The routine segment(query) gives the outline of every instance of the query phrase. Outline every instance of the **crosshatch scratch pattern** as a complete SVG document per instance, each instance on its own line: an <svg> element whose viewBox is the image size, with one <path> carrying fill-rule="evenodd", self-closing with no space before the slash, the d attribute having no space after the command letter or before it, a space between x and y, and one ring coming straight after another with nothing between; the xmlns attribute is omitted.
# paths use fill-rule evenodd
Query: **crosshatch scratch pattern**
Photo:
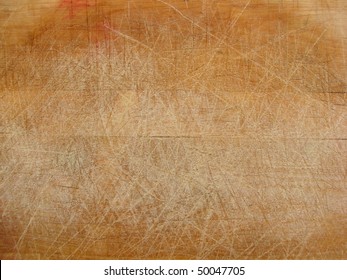
<svg viewBox="0 0 347 280"><path fill-rule="evenodd" d="M347 259L347 189L346 55L347 9L345 1L316 1L200 0L178 1L169 0L147 1L56 0L16 1L0 0L0 259Z"/></svg>

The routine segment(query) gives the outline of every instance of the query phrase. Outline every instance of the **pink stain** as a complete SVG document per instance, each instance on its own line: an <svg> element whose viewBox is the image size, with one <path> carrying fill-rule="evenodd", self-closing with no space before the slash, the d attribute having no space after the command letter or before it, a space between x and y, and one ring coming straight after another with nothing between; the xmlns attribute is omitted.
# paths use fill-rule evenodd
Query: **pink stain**
<svg viewBox="0 0 347 280"><path fill-rule="evenodd" d="M109 24L106 19L101 20L92 24L89 28L89 37L92 43L98 47L102 42L108 42L113 38L117 36L110 31ZM60 0L59 8L62 9L68 13L67 18L72 19L76 17L78 13L88 8L96 5L95 0Z"/></svg>
<svg viewBox="0 0 347 280"><path fill-rule="evenodd" d="M77 13L82 10L95 5L96 4L90 4L88 0L61 0L59 7L67 10L69 14L68 17L68 18L72 18L76 16L76 12Z"/></svg>
<svg viewBox="0 0 347 280"><path fill-rule="evenodd" d="M113 36L112 35L109 31L108 27L108 24L106 20L105 20L95 24L92 29L92 36L91 38L93 43L96 44L97 48L99 46L101 42L107 42L111 40Z"/></svg>

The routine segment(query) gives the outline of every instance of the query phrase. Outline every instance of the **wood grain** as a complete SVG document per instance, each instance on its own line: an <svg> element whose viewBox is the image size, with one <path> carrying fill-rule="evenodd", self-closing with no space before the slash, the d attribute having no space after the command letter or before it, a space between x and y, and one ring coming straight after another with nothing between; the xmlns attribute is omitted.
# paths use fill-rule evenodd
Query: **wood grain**
<svg viewBox="0 0 347 280"><path fill-rule="evenodd" d="M199 0L180 1L18 0L0 0L0 259L347 259L347 183L346 58L347 6L344 0L315 1Z"/></svg>

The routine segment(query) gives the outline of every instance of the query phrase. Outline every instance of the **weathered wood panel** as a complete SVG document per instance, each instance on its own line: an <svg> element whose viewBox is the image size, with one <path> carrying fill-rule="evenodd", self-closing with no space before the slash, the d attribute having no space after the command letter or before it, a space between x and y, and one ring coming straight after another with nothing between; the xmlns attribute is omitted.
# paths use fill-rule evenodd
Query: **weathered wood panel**
<svg viewBox="0 0 347 280"><path fill-rule="evenodd" d="M0 0L0 258L5 259L253 259L346 259L347 214L346 153L347 148L346 97L346 1L223 1L180 1L16 0Z"/></svg>

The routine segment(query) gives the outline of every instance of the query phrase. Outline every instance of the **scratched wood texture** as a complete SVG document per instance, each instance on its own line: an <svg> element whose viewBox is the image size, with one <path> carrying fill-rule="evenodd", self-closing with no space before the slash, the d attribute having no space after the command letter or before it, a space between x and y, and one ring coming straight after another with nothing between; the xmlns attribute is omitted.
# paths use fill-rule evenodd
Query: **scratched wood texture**
<svg viewBox="0 0 347 280"><path fill-rule="evenodd" d="M66 0L0 0L0 259L347 259L347 187L346 180L347 158L346 82L347 2L342 0L313 1L247 0L132 1Z"/></svg>

